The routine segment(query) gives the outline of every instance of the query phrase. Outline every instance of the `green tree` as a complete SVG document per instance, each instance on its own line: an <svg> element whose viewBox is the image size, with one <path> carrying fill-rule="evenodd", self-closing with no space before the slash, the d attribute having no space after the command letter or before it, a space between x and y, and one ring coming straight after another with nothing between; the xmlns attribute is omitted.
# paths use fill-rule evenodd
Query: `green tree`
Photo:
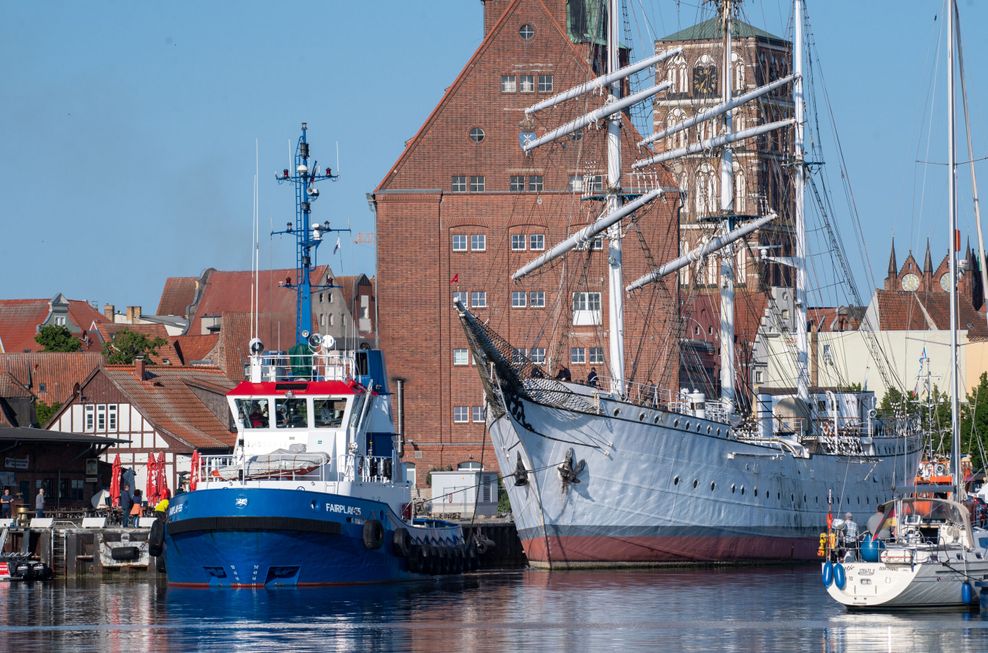
<svg viewBox="0 0 988 653"><path fill-rule="evenodd" d="M50 405L41 400L36 400L35 407L37 423L42 427L46 426L54 415L60 409L62 404L57 402Z"/></svg>
<svg viewBox="0 0 988 653"><path fill-rule="evenodd" d="M151 365L151 357L158 355L158 348L167 344L165 339L158 337L151 338L142 334L125 329L118 332L111 341L104 344L103 353L108 364L132 364L137 356L143 356L147 362Z"/></svg>
<svg viewBox="0 0 988 653"><path fill-rule="evenodd" d="M35 341L43 347L43 351L48 352L75 352L81 350L82 345L81 341L73 336L66 326L56 325L46 325L41 328L39 332L35 337Z"/></svg>
<svg viewBox="0 0 988 653"><path fill-rule="evenodd" d="M966 402L961 408L960 426L964 451L971 454L973 467L976 471L986 466L986 444L988 444L988 373L982 373L978 384L968 392Z"/></svg>

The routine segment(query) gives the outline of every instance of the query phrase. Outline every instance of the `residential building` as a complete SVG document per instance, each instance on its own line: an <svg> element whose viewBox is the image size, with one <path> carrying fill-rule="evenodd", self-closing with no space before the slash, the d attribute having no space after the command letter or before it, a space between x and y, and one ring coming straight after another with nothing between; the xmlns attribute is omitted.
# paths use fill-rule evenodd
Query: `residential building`
<svg viewBox="0 0 988 653"><path fill-rule="evenodd" d="M605 51L591 25L598 3L560 0L485 0L483 41L373 193L377 224L381 346L388 356L389 373L401 379L404 395L404 458L420 489L428 483L428 471L439 467L454 468L471 459L494 465L486 436L483 392L452 302L458 298L516 348L516 356L528 358L552 375L561 364L569 367L575 379L586 378L593 366L603 378L608 372L608 256L606 239L600 238L572 256L516 283L511 281L512 272L601 215L606 171L605 129L590 128L525 155L519 139L532 132L541 134L599 105L597 95L562 104L525 119L524 108L605 72ZM674 179L659 167L631 173L631 162L648 154L635 146L640 136L626 114L622 128L623 190L631 197L658 186L670 191L636 214L637 219L624 225L624 276L628 282L677 254L679 193ZM632 381L674 388L679 371L675 329L676 279L669 279L625 298L626 367Z"/></svg>
<svg viewBox="0 0 988 653"><path fill-rule="evenodd" d="M17 426L46 426L38 423L36 416L36 404L40 401L51 407L60 406L70 399L80 384L96 369L102 365L102 356L97 353L74 353L39 352L35 353L0 354L0 425Z"/></svg>
<svg viewBox="0 0 988 653"><path fill-rule="evenodd" d="M105 462L112 462L118 453L124 467L135 469L138 489L146 487L148 456L165 452L168 485L174 492L181 475L189 473L192 452L197 449L205 453L230 453L235 443L236 433L225 395L234 385L219 368L167 366L147 366L141 358L131 366L106 366L96 369L81 383L77 393L58 411L49 426L51 430L120 439L124 441L108 448L100 457Z"/></svg>

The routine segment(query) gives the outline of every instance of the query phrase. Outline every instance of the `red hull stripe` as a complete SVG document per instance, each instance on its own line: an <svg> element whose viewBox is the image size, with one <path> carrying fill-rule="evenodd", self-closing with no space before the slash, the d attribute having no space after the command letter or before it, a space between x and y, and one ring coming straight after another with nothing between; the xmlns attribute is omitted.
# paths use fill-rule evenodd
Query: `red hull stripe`
<svg viewBox="0 0 988 653"><path fill-rule="evenodd" d="M228 396L286 395L290 390L295 396L318 395L351 395L364 392L364 388L355 382L331 381L293 381L252 383L244 380L229 392Z"/></svg>
<svg viewBox="0 0 988 653"><path fill-rule="evenodd" d="M571 563L584 564L640 564L810 560L817 560L817 542L811 538L793 538L754 536L634 536L620 537L598 536L552 536L548 538L538 537L521 541L529 562L554 565Z"/></svg>

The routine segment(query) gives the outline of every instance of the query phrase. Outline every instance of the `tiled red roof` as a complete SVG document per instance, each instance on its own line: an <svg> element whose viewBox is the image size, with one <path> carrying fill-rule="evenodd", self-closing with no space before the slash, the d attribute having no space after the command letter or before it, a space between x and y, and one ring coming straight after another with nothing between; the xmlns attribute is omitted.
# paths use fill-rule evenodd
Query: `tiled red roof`
<svg viewBox="0 0 988 653"><path fill-rule="evenodd" d="M0 398L32 397L32 393L20 383L8 372L4 371L0 371Z"/></svg>
<svg viewBox="0 0 988 653"><path fill-rule="evenodd" d="M186 335L174 337L172 341L173 346L179 354L184 365L189 365L194 361L199 361L209 359L211 354L219 342L219 334L209 334L205 335ZM213 359L213 364L219 364L219 361Z"/></svg>
<svg viewBox="0 0 988 653"><path fill-rule="evenodd" d="M48 300L27 299L25 300L0 300L0 352L10 353L37 350L41 347L34 340L38 327L44 320L49 313Z"/></svg>
<svg viewBox="0 0 988 653"><path fill-rule="evenodd" d="M876 297L881 330L950 330L949 294L938 290L926 292L892 291L880 289L876 291ZM983 314L976 310L969 302L961 301L958 306L958 329L968 330L968 337L974 339L988 339L988 327Z"/></svg>
<svg viewBox="0 0 988 653"><path fill-rule="evenodd" d="M811 331L822 332L850 331L857 330L860 326L863 309L855 307L839 306L841 307L817 307L808 309L807 314L808 327Z"/></svg>
<svg viewBox="0 0 988 653"><path fill-rule="evenodd" d="M41 347L34 339L40 326L50 314L50 299L13 299L11 300L0 300L0 353L19 353L40 351ZM79 300L68 300L68 320L81 330L85 330L94 322L105 322L104 316L90 306L87 302Z"/></svg>
<svg viewBox="0 0 988 653"><path fill-rule="evenodd" d="M200 280L196 277L171 277L166 280L159 302L156 314L186 317L188 308L194 303Z"/></svg>
<svg viewBox="0 0 988 653"><path fill-rule="evenodd" d="M6 354L0 356L0 371L9 373L21 384L26 387L39 399L50 405L57 403L64 403L71 398L76 384L81 384L94 370L103 364L102 356L97 353L74 353L36 352L32 353Z"/></svg>
<svg viewBox="0 0 988 653"><path fill-rule="evenodd" d="M247 313L251 310L251 291L253 274L249 271L225 271L209 270L205 276L205 281L187 332L191 335L202 335L202 317L209 316L219 316L228 312ZM296 301L295 289L282 287L288 279L295 285L295 271L291 269L262 270L259 275L259 306L264 324L264 314L281 326L282 342L290 343L294 340ZM327 275L333 276L328 266L322 265L310 270L310 283L317 285L326 283Z"/></svg>
<svg viewBox="0 0 988 653"><path fill-rule="evenodd" d="M221 419L200 400L190 386L209 387L226 392L233 388L234 384L225 378L221 370L214 368L165 367L159 366L148 368L146 380L140 381L135 377L133 366L107 366L103 371L155 428L188 444L190 448L232 448L237 434L229 432L229 418Z"/></svg>

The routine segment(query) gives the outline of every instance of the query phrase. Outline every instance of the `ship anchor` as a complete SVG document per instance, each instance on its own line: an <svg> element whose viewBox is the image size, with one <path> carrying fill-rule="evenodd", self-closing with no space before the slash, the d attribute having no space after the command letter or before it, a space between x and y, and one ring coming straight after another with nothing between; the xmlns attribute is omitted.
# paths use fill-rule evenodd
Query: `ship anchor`
<svg viewBox="0 0 988 653"><path fill-rule="evenodd" d="M557 466L557 470L560 476L562 483L562 491L565 493L568 489L570 484L576 484L580 483L579 475L582 473L586 466L585 460L580 460L574 463L575 455L574 449L570 448L567 452L564 462Z"/></svg>

